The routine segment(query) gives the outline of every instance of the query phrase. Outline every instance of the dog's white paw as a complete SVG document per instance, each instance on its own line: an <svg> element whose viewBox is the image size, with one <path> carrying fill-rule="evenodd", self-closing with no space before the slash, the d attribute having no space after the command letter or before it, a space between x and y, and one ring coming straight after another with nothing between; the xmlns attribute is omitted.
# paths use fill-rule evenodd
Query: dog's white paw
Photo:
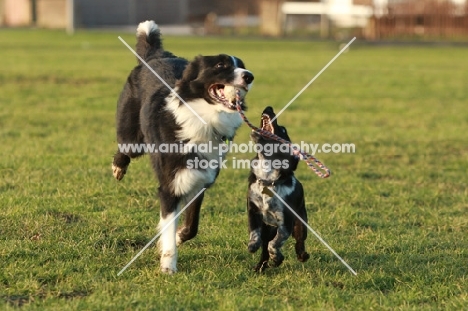
<svg viewBox="0 0 468 311"><path fill-rule="evenodd" d="M161 268L161 273L163 274L172 275L176 273L177 273L177 269L173 269L162 267Z"/></svg>
<svg viewBox="0 0 468 311"><path fill-rule="evenodd" d="M113 164L112 163L112 167L113 175L116 179L120 181L124 176L126 173L128 166L121 168Z"/></svg>
<svg viewBox="0 0 468 311"><path fill-rule="evenodd" d="M176 245L179 246L184 242L181 238L180 235L180 230L179 230L176 235Z"/></svg>
<svg viewBox="0 0 468 311"><path fill-rule="evenodd" d="M177 262L177 255L178 254L169 252L161 255L161 259L160 263L161 273L171 275L177 272L177 266L176 268Z"/></svg>

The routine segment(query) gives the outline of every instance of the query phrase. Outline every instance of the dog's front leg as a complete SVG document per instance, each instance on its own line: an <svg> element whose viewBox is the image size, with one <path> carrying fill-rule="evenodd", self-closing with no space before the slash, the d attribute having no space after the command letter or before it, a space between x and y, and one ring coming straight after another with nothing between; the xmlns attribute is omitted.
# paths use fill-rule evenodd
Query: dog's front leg
<svg viewBox="0 0 468 311"><path fill-rule="evenodd" d="M261 253L260 260L254 269L257 272L261 272L265 271L266 268L268 268L268 264L270 257L270 255L268 249L269 242L274 239L275 235L276 237L277 228L264 223L262 224L261 235L261 240L262 248Z"/></svg>
<svg viewBox="0 0 468 311"><path fill-rule="evenodd" d="M262 232L262 228L263 222L262 217L263 217L259 210L258 206L249 198L247 200L248 215L249 235L249 239L248 248L249 252L254 253L259 249L262 243L262 238L261 240Z"/></svg>
<svg viewBox="0 0 468 311"><path fill-rule="evenodd" d="M160 220L158 228L161 232L161 235L158 244L161 256L160 263L161 273L171 274L177 272L177 250L176 237L177 219L174 219L180 208L180 200L164 190L160 186L159 193L160 203L161 205Z"/></svg>
<svg viewBox="0 0 468 311"><path fill-rule="evenodd" d="M271 262L272 262L271 266L276 267L280 265L283 261L285 256L281 253L280 249L291 234L291 231L287 229L285 225L283 224L282 224L277 227L277 232L275 237L269 242L268 246L268 250L270 257Z"/></svg>

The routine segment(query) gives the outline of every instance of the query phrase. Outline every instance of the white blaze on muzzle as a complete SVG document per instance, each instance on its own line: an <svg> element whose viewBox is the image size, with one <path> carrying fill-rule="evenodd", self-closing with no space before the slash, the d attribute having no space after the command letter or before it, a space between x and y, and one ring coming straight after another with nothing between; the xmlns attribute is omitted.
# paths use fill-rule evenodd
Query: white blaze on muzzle
<svg viewBox="0 0 468 311"><path fill-rule="evenodd" d="M253 82L252 82L248 84L244 81L243 77L243 73L248 72L252 74L250 71L243 68L241 68L238 66L238 62L235 56L230 56L232 60L233 64L235 68L234 73L234 77L233 85L238 86L242 86L246 88L246 91L249 91L253 84Z"/></svg>

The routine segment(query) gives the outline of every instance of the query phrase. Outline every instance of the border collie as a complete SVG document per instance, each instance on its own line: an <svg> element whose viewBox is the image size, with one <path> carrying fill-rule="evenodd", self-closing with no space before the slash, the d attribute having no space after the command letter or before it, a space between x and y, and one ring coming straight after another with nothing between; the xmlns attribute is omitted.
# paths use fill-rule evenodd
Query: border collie
<svg viewBox="0 0 468 311"><path fill-rule="evenodd" d="M177 245L195 237L198 231L199 217L203 197L203 193L194 200L186 210L184 224L178 231L175 216L197 193L213 184L220 170L219 166L188 167L189 160L222 160L226 152L218 152L227 140L232 140L243 119L236 110L235 96L227 95L235 92L224 92L224 86L236 87L245 95L251 87L254 77L239 58L223 54L212 56L198 56L190 62L163 49L160 30L153 21L147 21L139 24L137 31L136 53L169 85L177 92L177 97L141 62L132 70L122 91L118 102L116 119L117 127L117 140L119 144L145 144L154 146L155 150L164 145L175 144L185 147L175 152L150 152L152 166L159 181L158 193L160 202L160 215L159 230L168 226L161 234L159 245L161 257L160 268L163 273L171 274L177 272ZM123 179L132 158L140 157L144 152L140 149L123 152L120 147L114 158L112 167L114 177L118 180ZM193 147L200 144L214 146L209 150ZM194 110L207 123L205 124L195 115Z"/></svg>
<svg viewBox="0 0 468 311"><path fill-rule="evenodd" d="M247 208L248 212L248 221L250 236L250 240L248 244L248 249L252 254L262 247L261 259L254 269L259 273L269 266L277 267L283 262L284 257L280 250L287 239L292 234L296 241L295 250L299 261L304 262L308 260L310 256L305 250L304 242L307 237L307 229L281 201L273 194L271 190L277 193L303 220L307 221L307 215L305 207L303 185L293 176L299 161L292 153L290 147L273 140L265 138L252 131L251 138L259 151L251 163L251 170L248 181L249 182ZM266 107L262 114L260 127L290 142L286 128L277 124L276 118L271 124L270 122L276 115L271 107Z"/></svg>

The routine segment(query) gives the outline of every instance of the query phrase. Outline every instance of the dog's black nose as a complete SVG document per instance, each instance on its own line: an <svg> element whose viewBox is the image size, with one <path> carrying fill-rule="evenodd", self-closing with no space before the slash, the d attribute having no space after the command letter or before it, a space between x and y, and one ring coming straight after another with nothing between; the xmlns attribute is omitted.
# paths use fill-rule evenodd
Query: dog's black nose
<svg viewBox="0 0 468 311"><path fill-rule="evenodd" d="M252 73L248 71L244 71L241 76L244 81L245 81L247 85L248 84L252 83L252 82L254 79L254 77Z"/></svg>

